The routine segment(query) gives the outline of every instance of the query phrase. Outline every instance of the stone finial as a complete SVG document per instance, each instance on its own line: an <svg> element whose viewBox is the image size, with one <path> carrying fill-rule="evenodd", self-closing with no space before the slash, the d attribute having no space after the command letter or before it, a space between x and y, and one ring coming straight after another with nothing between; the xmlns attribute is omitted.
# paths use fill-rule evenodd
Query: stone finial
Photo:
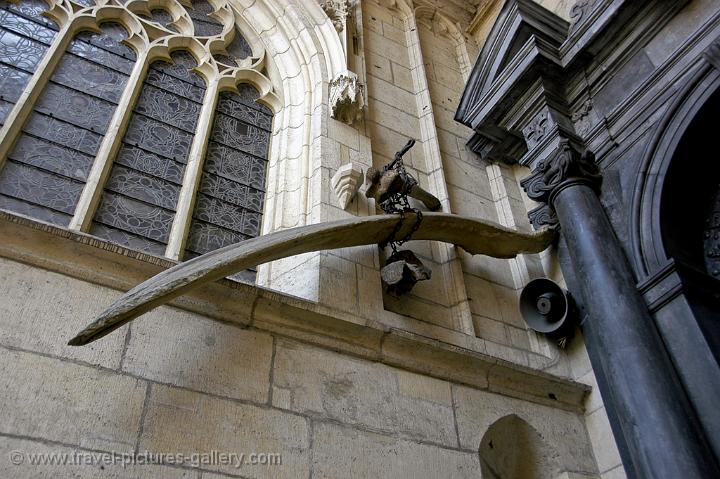
<svg viewBox="0 0 720 479"><path fill-rule="evenodd" d="M357 193L362 183L363 170L357 164L349 163L340 167L336 173L331 179L331 185L337 196L339 204L342 209L346 209Z"/></svg>
<svg viewBox="0 0 720 479"><path fill-rule="evenodd" d="M332 118L350 125L361 118L366 105L365 98L365 87L359 82L356 74L350 71L346 71L337 75L330 84L330 104L332 111Z"/></svg>

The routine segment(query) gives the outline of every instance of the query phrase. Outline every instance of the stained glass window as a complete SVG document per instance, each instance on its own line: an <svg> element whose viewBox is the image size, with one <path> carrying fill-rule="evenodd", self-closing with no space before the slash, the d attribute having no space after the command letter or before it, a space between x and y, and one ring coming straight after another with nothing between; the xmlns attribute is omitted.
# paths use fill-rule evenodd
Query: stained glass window
<svg viewBox="0 0 720 479"><path fill-rule="evenodd" d="M186 258L193 257L259 235L264 201L267 157L271 132L272 113L268 108L256 102L259 93L250 85L241 85L238 92L224 92L220 94L203 170L187 244ZM250 271L240 276L245 279L254 278L254 272Z"/></svg>
<svg viewBox="0 0 720 479"><path fill-rule="evenodd" d="M171 12L157 3L140 13L128 10L129 17L99 24L99 32L82 31L74 36L59 61L47 70L47 83L39 95L31 94L32 111L14 114L15 128L22 126L0 170L0 207L61 226L68 226L74 215L92 214L92 222L82 230L113 242L160 256L166 252L181 192L187 194L182 185L206 93L206 80L193 70L199 63L189 51L178 50L171 53L171 61L155 60L147 69L128 120L120 135L119 147L116 155L98 154L118 106L128 87L130 75L137 74L135 52L126 41L129 31L118 22L136 22L132 30L153 21L204 48L218 50L218 44L201 37L218 36L229 24L229 5L193 0L182 3L192 23L189 33L183 20L174 26ZM271 110L259 103L257 89L241 84L236 90L220 92L190 221L183 255L186 259L259 235L265 194L265 182L272 118ZM43 16L48 7L44 0L0 1L0 127L5 122L60 31L50 19ZM231 79L242 60L253 55L251 47L237 28L229 44L219 52L203 58L221 76ZM98 186L99 205L91 211L77 207L91 172L107 163L109 170L105 183ZM75 6L94 7L96 0L74 0ZM254 279L253 271L238 274L242 279ZM75 9L74 15L88 15L91 11ZM144 17L145 22L137 22L132 15Z"/></svg>
<svg viewBox="0 0 720 479"><path fill-rule="evenodd" d="M101 26L101 33L82 32L72 40L36 104L0 174L0 207L12 210L67 227L73 214L88 174L133 66L135 58L133 50L119 42L128 36L126 30L118 24L107 23ZM31 73L55 32L45 25L33 22L25 31L41 31L45 44L34 39L38 36L25 37L15 58L2 66L18 68L18 72ZM13 23L3 23L3 28Z"/></svg>
<svg viewBox="0 0 720 479"><path fill-rule="evenodd" d="M107 183L90 233L118 243L159 255L164 255L175 212L184 172L205 93L205 81L191 70L198 64L189 52L177 51L172 54L173 63L158 61L151 65L119 152Z"/></svg>

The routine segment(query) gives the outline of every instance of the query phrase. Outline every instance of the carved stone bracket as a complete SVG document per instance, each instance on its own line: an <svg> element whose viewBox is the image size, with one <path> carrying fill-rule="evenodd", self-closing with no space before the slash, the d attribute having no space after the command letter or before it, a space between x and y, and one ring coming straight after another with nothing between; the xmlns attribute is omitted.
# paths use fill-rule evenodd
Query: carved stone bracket
<svg viewBox="0 0 720 479"><path fill-rule="evenodd" d="M365 88L363 84L359 82L356 74L350 71L346 71L336 76L330 84L330 104L332 111L332 117L347 124L351 124L361 119L366 105L365 96Z"/></svg>
<svg viewBox="0 0 720 479"><path fill-rule="evenodd" d="M528 216L534 228L538 229L543 226L555 227L559 224L552 205L552 200L555 194L566 185L572 183L583 182L598 191L602 181L601 172L595 161L594 153L587 151L581 155L570 143L567 139L561 139L556 151L547 159L540 162L532 175L524 179L521 184L529 198L545 204L529 212Z"/></svg>
<svg viewBox="0 0 720 479"><path fill-rule="evenodd" d="M340 167L331 180L331 185L337 196L339 204L342 209L346 209L349 205L357 193L362 183L363 170L357 164L349 163Z"/></svg>

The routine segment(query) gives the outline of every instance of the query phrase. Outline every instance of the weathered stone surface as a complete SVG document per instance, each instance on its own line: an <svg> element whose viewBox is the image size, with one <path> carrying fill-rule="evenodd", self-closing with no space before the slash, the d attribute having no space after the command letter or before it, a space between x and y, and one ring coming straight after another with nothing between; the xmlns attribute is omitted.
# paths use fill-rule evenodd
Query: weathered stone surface
<svg viewBox="0 0 720 479"><path fill-rule="evenodd" d="M451 446L457 446L451 402L449 398L449 383L409 373L383 365L353 358L295 343L282 341L278 343L275 360L274 379L274 404L279 407L287 407L297 412L335 419L350 424L358 424L378 430L397 433Z"/></svg>
<svg viewBox="0 0 720 479"><path fill-rule="evenodd" d="M218 452L242 454L248 455L253 453L282 454L282 465L245 465L239 469L229 465L208 465L207 468L225 473L247 477L290 478L307 477L309 469L309 435L307 421L303 418L271 409L253 406L159 385L153 385L140 442L140 449L154 452L171 451L184 454Z"/></svg>
<svg viewBox="0 0 720 479"><path fill-rule="evenodd" d="M0 403L2 407L0 418L0 431L11 434L36 437L76 445L87 448L128 452L133 450L140 425L140 420L146 387L145 382L126 376L118 375L75 364L31 354L0 349L0 364L3 370L0 376Z"/></svg>
<svg viewBox="0 0 720 479"><path fill-rule="evenodd" d="M135 479L149 477L156 479L198 479L198 472L161 465L140 465L124 464L125 456L117 455L117 463L110 451L106 453L45 444L45 443L0 436L0 477L18 479L53 479L66 477L76 479ZM22 458L22 463L15 465L12 459ZM57 462L52 465L51 460L68 461L63 464ZM49 463L41 463L46 459Z"/></svg>
<svg viewBox="0 0 720 479"><path fill-rule="evenodd" d="M558 453L558 461L563 470L593 474L597 473L593 452L582 416L578 414L469 388L462 386L452 386L456 408L456 417L461 447L476 451L486 430L496 421L506 416L514 414L525 421L539 433L547 443L552 445Z"/></svg>
<svg viewBox="0 0 720 479"><path fill-rule="evenodd" d="M603 473L617 467L621 462L619 454L604 406L590 414L586 417L587 431L594 449L598 469Z"/></svg>
<svg viewBox="0 0 720 479"><path fill-rule="evenodd" d="M93 345L88 348L73 348L66 345L62 338L68 337L68 328L82 327L83 319L101 312L104 303L113 301L119 296L118 292L82 281L24 264L0 258L0 277L8 279L0 282L0 343L7 346L20 348L78 360L115 369L119 364L124 342L124 330L113 337L103 346Z"/></svg>
<svg viewBox="0 0 720 479"><path fill-rule="evenodd" d="M442 477L463 478L477 478L479 473L479 461L477 453L456 451L399 439L374 433L357 431L332 424L317 424L314 429L313 478L363 478L376 477L417 479L424 478L433 479Z"/></svg>
<svg viewBox="0 0 720 479"><path fill-rule="evenodd" d="M207 320L196 315L171 308L159 308L133 325L123 365L124 370L146 378L228 397L263 402L267 400L272 352L272 339L270 335L241 329L229 325Z"/></svg>

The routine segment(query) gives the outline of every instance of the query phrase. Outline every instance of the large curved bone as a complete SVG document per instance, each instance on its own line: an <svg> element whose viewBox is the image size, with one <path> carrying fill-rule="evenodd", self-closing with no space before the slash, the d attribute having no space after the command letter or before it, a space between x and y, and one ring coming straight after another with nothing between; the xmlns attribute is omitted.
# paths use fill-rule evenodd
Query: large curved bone
<svg viewBox="0 0 720 479"><path fill-rule="evenodd" d="M102 337L137 317L205 283L212 282L252 266L308 252L381 243L391 235L400 217L396 215L378 215L299 227L276 232L222 248L177 265L151 278L132 289L113 303L109 308L68 343L76 346L85 345ZM554 238L554 233L551 229L532 233L520 233L483 220L442 213L424 213L419 229L413 235L413 240L432 240L455 244L472 254L483 254L499 258L511 258L520 253L537 253L547 248ZM407 213L405 222L396 236L403 237L415 223L415 214Z"/></svg>

